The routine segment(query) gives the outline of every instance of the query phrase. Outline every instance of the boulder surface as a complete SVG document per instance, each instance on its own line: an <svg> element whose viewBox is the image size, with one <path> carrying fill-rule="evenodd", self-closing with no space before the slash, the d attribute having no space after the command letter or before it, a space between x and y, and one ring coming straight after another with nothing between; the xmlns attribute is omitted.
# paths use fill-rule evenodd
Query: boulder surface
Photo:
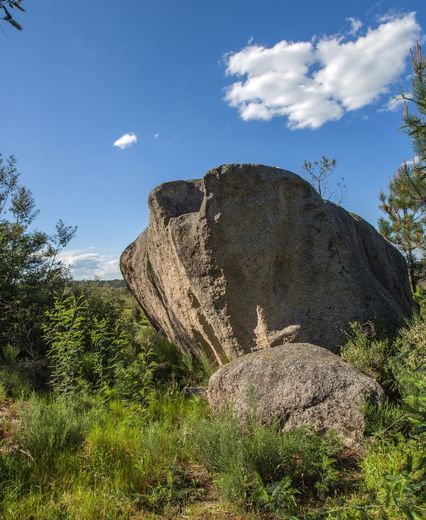
<svg viewBox="0 0 426 520"><path fill-rule="evenodd" d="M405 261L400 253L361 218L320 197L310 184L294 173L276 168L249 164L229 164L210 170L201 180L168 182L154 189L149 196L150 219L148 227L121 255L121 270L128 285L153 325L184 351L206 355L219 365L250 352L290 342L311 342L336 352L344 341L347 324L354 320L377 320L391 327L410 314L413 306Z"/></svg>
<svg viewBox="0 0 426 520"><path fill-rule="evenodd" d="M284 432L295 427L313 427L319 434L333 429L347 446L355 445L361 442L365 430L363 406L367 403L377 403L383 400L383 391L376 381L362 373L339 357L325 349L314 345L302 343L295 343L280 346L249 354L235 360L215 372L210 379L207 393L209 402L214 409L229 408L242 420L253 416L262 423L269 424L274 420L278 421Z"/></svg>

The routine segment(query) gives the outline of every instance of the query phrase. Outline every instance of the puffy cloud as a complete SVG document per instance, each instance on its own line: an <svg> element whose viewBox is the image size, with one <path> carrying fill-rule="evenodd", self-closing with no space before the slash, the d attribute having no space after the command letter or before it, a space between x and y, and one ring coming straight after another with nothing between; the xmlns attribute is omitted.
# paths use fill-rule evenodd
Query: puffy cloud
<svg viewBox="0 0 426 520"><path fill-rule="evenodd" d="M389 86L404 70L406 56L419 34L420 28L415 19L415 13L385 20L375 29L369 29L365 35L351 41L339 36L317 38L309 42L295 42L281 41L269 48L258 45L248 45L240 51L226 55L227 75L242 77L226 89L225 99L230 106L238 108L242 120L260 119L267 120L277 116L286 117L290 128L318 128L328 121L340 119L346 111L356 110L375 101L380 95L389 91ZM361 29L357 20L353 19L350 35L355 28Z"/></svg>
<svg viewBox="0 0 426 520"><path fill-rule="evenodd" d="M126 133L116 140L113 144L113 146L122 149L128 148L137 142L137 137L135 133Z"/></svg>
<svg viewBox="0 0 426 520"><path fill-rule="evenodd" d="M87 251L81 250L72 250L68 251L64 251L60 253L60 260L70 268L73 278L77 280L100 278L104 280L122 278L119 267L119 258L111 255L106 255L98 253L92 250Z"/></svg>

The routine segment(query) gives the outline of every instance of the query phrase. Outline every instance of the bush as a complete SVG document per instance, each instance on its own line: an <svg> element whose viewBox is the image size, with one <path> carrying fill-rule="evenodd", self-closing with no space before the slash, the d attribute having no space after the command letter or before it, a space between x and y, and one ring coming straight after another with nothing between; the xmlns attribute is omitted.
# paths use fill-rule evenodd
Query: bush
<svg viewBox="0 0 426 520"><path fill-rule="evenodd" d="M190 353L184 354L172 343L167 340L163 335L155 331L145 318L137 327L135 339L142 349L151 352L157 364L157 368L155 372L156 381L157 385L170 386L176 386L180 388L197 385L207 385L209 379L215 369L206 357L201 355L197 358Z"/></svg>
<svg viewBox="0 0 426 520"><path fill-rule="evenodd" d="M4 389L6 395L9 397L18 399L28 397L34 389L31 365L27 359L19 359L20 352L19 348L9 344L0 349L0 382Z"/></svg>
<svg viewBox="0 0 426 520"><path fill-rule="evenodd" d="M407 432L409 428L407 411L401 404L392 402L387 399L381 404L367 404L365 411L366 433L373 436L379 437L383 439L396 435L402 432Z"/></svg>
<svg viewBox="0 0 426 520"><path fill-rule="evenodd" d="M356 322L350 324L350 329L347 342L342 348L340 354L343 359L353 365L361 371L372 377L385 386L392 387L393 381L389 361L390 356L394 353L394 348L391 342L386 338L380 338L373 323L369 322L363 324Z"/></svg>
<svg viewBox="0 0 426 520"><path fill-rule="evenodd" d="M274 426L267 427L252 422L245 430L229 413L200 420L190 426L188 438L191 453L194 460L206 466L209 471L217 475L217 482L223 494L228 500L237 502L243 507L251 507L255 509L266 509L278 514L292 514L300 496L305 500L314 497L325 498L337 484L338 477L335 455L339 448L335 440L328 437L322 438L308 430L296 430L283 434Z"/></svg>
<svg viewBox="0 0 426 520"><path fill-rule="evenodd" d="M426 432L426 323L419 318L416 318L409 327L402 329L396 342L398 353L394 358L391 363L395 379L397 383L402 399L402 401L407 411L408 418L411 422L417 434L421 434Z"/></svg>
<svg viewBox="0 0 426 520"><path fill-rule="evenodd" d="M101 318L93 313L94 304L87 301L84 296L77 296L68 290L55 300L53 309L47 312L48 322L44 327L44 337L49 346L48 357L51 362L51 385L58 395L73 397L89 393L95 393L107 400L114 396L143 402L152 384L152 376L156 364L150 351L138 350L132 343L125 317L113 313ZM100 308L105 304L101 301Z"/></svg>
<svg viewBox="0 0 426 520"><path fill-rule="evenodd" d="M407 442L402 439L397 445L381 443L374 447L363 461L361 465L364 475L366 489L373 495L372 500L381 510L381 518L387 518L391 520L399 520L404 518L418 520L426 517L426 506L424 452L424 445L413 440Z"/></svg>

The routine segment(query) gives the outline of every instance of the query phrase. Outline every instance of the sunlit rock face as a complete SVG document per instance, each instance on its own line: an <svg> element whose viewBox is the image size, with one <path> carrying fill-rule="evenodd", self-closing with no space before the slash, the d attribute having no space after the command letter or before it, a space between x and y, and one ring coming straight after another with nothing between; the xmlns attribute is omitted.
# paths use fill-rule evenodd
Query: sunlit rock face
<svg viewBox="0 0 426 520"><path fill-rule="evenodd" d="M121 269L129 287L142 306L151 323L184 351L207 356L219 365L250 352L290 342L309 342L337 352L344 339L349 322L356 320L376 320L392 327L411 314L413 306L405 262L401 254L361 218L328 201L324 201L309 184L296 174L278 168L249 164L229 164L210 170L199 180L170 182L155 188L149 196L150 225L121 255Z"/></svg>

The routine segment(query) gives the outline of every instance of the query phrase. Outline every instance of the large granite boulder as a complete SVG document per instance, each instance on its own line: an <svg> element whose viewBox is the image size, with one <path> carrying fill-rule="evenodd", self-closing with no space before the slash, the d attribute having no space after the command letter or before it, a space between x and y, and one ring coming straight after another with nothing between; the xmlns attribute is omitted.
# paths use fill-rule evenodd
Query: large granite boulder
<svg viewBox="0 0 426 520"><path fill-rule="evenodd" d="M254 417L261 423L269 424L277 420L284 432L295 427L312 427L321 434L332 429L339 435L345 445L356 445L362 441L365 428L364 419L364 407L366 403L380 403L383 398L383 391L376 381L362 373L339 357L325 349L314 345L302 343L295 343L279 346L245 355L220 368L210 379L207 394L209 402L214 409L229 408L242 420Z"/></svg>
<svg viewBox="0 0 426 520"><path fill-rule="evenodd" d="M412 303L405 261L398 251L361 218L320 197L310 184L294 173L276 168L249 164L230 164L211 170L201 180L168 182L154 189L149 195L150 225L121 255L121 269L128 286L140 303L152 324L183 350L206 355L220 365L243 354L288 342L311 342L337 352L345 337L344 332L349 322L355 320L377 320L392 326L411 313Z"/></svg>

